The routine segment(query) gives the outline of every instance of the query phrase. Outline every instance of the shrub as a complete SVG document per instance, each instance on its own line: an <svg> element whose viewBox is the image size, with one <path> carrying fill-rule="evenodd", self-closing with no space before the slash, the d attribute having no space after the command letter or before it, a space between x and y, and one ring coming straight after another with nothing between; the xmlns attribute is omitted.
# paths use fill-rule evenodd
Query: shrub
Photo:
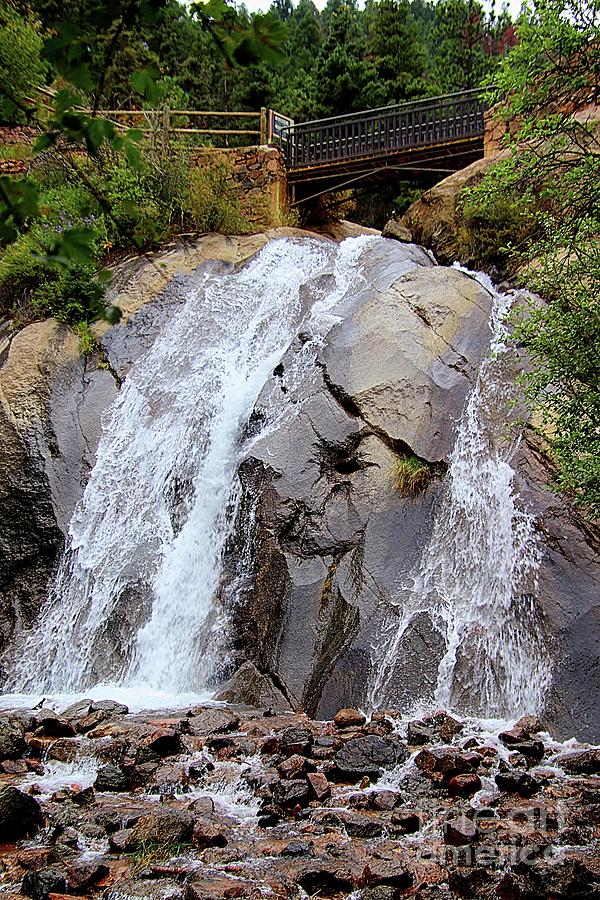
<svg viewBox="0 0 600 900"><path fill-rule="evenodd" d="M95 277L95 270L90 265L72 265L67 268L51 266L44 272L43 279L31 295L31 306L34 312L46 316L50 315L67 324L88 323L101 317L104 309L105 288Z"/></svg>
<svg viewBox="0 0 600 900"><path fill-rule="evenodd" d="M45 67L41 60L42 38L33 22L20 16L12 6L7 4L0 7L0 71L2 75L0 82L0 122L12 124L25 121L23 106L26 99L43 80L45 72Z"/></svg>
<svg viewBox="0 0 600 900"><path fill-rule="evenodd" d="M465 190L459 202L459 211L462 219L458 234L459 256L468 264L477 268L489 269L493 267L504 273L509 265L514 247L521 247L535 235L537 224L537 215L530 197L522 196L517 198L504 195L489 189L489 182L486 180L476 187Z"/></svg>
<svg viewBox="0 0 600 900"><path fill-rule="evenodd" d="M403 497L411 496L415 496L425 488L430 479L432 474L431 469L428 463L413 455L410 455L398 460L391 468L391 475L397 489Z"/></svg>
<svg viewBox="0 0 600 900"><path fill-rule="evenodd" d="M197 230L206 232L215 231L225 234L246 233L253 231L253 227L242 215L238 198L232 180L231 166L224 162L219 162L213 166L205 168L197 167L192 170L189 177L189 210L192 221Z"/></svg>

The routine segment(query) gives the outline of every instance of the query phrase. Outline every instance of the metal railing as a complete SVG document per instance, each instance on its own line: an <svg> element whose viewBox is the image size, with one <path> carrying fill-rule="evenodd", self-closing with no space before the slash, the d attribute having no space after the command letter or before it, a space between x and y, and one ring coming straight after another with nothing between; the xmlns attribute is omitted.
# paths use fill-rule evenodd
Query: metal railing
<svg viewBox="0 0 600 900"><path fill-rule="evenodd" d="M484 132L484 105L481 88L458 93L325 119L291 125L282 129L280 137L285 154L287 169L316 166L382 154L392 151L439 144L463 138L482 136Z"/></svg>

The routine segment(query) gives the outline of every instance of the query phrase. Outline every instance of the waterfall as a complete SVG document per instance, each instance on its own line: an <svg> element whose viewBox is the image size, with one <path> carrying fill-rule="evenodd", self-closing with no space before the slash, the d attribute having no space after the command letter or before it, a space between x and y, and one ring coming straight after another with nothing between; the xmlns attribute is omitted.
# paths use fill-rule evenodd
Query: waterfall
<svg viewBox="0 0 600 900"><path fill-rule="evenodd" d="M235 519L237 496L236 472L242 450L244 431L261 389L299 329L307 333L301 356L304 363L336 319L327 312L357 278L358 257L372 238L360 237L340 245L311 239L284 239L271 242L242 269L223 274L206 267L186 282L186 296L148 352L133 366L105 419L95 467L70 525L68 546L46 605L36 625L19 645L11 683L14 690L75 691L109 680L120 685L145 685L170 694L207 688L222 641L224 626L213 602L219 581L222 552Z"/></svg>
<svg viewBox="0 0 600 900"><path fill-rule="evenodd" d="M435 519L432 535L415 569L400 581L391 616L388 609L377 646L373 648L373 676L368 698L371 708L394 703L394 675L410 628L418 616L426 615L445 648L439 663L433 696L423 696L423 702L478 715L502 716L541 711L550 680L550 667L541 636L535 603L536 575L542 554L532 515L520 506L514 487L514 472L509 463L516 441L507 441L505 434L515 396L513 381L506 369L510 357L506 316L515 297L497 292L486 275L478 277L493 296L490 355L482 364L458 426L455 445L451 456L445 491Z"/></svg>

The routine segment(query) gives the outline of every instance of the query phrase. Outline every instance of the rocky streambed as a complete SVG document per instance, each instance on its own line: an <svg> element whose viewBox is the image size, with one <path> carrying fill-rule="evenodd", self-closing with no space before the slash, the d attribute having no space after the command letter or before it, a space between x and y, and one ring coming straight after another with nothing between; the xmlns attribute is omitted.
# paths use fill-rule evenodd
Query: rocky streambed
<svg viewBox="0 0 600 900"><path fill-rule="evenodd" d="M600 748L553 742L534 717L525 717L512 726L458 719L439 711L408 722L392 710L375 712L368 721L358 710L340 710L332 721L317 721L300 714L222 705L132 715L121 703L80 701L59 714L52 709L6 710L0 716L0 828L1 890L5 897L59 900L63 896L101 896L107 900L156 897L165 900L241 897L256 898L347 897L378 900L400 897L495 897L519 900L600 896Z"/></svg>

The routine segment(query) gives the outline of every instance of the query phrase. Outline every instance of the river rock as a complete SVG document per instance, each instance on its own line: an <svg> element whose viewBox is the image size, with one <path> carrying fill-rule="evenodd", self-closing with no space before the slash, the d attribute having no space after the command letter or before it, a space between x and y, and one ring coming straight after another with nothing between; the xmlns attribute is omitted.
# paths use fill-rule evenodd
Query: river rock
<svg viewBox="0 0 600 900"><path fill-rule="evenodd" d="M335 754L334 759L337 772L342 778L356 781L365 776L377 779L381 774L383 769L392 767L406 758L407 752L398 739L373 735L367 735L363 737L351 739Z"/></svg>
<svg viewBox="0 0 600 900"><path fill-rule="evenodd" d="M444 824L443 834L445 843L455 846L467 845L473 843L477 837L477 827L471 820L465 817L447 820Z"/></svg>
<svg viewBox="0 0 600 900"><path fill-rule="evenodd" d="M31 796L11 785L6 785L0 788L0 841L11 841L35 835L43 820L43 814L39 803Z"/></svg>
<svg viewBox="0 0 600 900"><path fill-rule="evenodd" d="M334 724L339 728L352 728L359 727L365 724L366 720L366 717L356 709L345 708L338 711L333 718Z"/></svg>
<svg viewBox="0 0 600 900"><path fill-rule="evenodd" d="M0 761L9 760L16 760L24 753L27 745L21 729L15 723L0 722Z"/></svg>
<svg viewBox="0 0 600 900"><path fill-rule="evenodd" d="M555 758L554 763L566 771L572 774L581 774L600 775L600 749L594 748L589 750L582 750L569 753L564 753L559 755Z"/></svg>
<svg viewBox="0 0 600 900"><path fill-rule="evenodd" d="M24 876L21 888L22 894L29 897L33 900L49 900L50 894L62 894L66 892L67 885L65 875L60 869L49 868L39 871L28 871Z"/></svg>

